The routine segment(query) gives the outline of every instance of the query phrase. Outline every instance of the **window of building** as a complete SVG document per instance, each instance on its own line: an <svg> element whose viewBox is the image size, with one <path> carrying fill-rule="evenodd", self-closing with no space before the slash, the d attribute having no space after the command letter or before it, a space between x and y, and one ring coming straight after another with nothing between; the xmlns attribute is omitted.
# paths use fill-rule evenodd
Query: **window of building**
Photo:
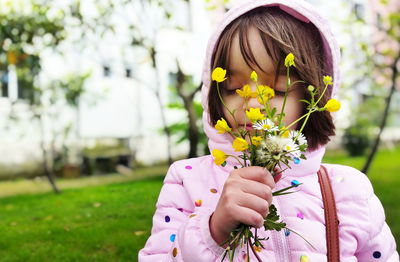
<svg viewBox="0 0 400 262"><path fill-rule="evenodd" d="M103 76L106 77L110 77L111 75L111 70L110 66L106 65L104 65L103 68Z"/></svg>
<svg viewBox="0 0 400 262"><path fill-rule="evenodd" d="M8 72L0 72L0 85L1 87L0 92L0 96L3 97L8 97Z"/></svg>
<svg viewBox="0 0 400 262"><path fill-rule="evenodd" d="M356 14L357 19L362 20L364 20L364 6L358 3L354 3L353 5L353 9L355 16Z"/></svg>
<svg viewBox="0 0 400 262"><path fill-rule="evenodd" d="M132 78L132 69L130 68L126 68L125 71L125 76L128 78Z"/></svg>

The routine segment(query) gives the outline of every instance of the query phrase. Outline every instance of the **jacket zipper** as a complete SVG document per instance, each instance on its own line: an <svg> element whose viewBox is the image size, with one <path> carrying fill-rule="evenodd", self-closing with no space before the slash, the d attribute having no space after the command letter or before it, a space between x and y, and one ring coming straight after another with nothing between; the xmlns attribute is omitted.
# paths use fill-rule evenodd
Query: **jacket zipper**
<svg viewBox="0 0 400 262"><path fill-rule="evenodd" d="M290 251L288 247L287 239L285 235L283 230L279 231L281 232L275 231L271 232L271 236L274 243L274 245L277 249L275 254L275 261L284 262L290 262ZM274 204L275 204L278 210L279 210L279 200L275 197L276 201Z"/></svg>

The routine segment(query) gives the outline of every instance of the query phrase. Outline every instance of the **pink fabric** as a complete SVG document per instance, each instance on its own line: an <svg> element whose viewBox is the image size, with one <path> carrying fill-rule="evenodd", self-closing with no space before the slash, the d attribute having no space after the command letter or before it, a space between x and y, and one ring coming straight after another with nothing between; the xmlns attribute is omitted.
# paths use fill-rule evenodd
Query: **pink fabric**
<svg viewBox="0 0 400 262"><path fill-rule="evenodd" d="M226 180L235 163L231 161L224 167L214 165L211 155L178 161L171 166L165 178L156 206L151 234L145 246L139 253L139 261L183 261L187 262L220 261L224 250L215 243L209 232L209 218L216 206ZM322 147L317 150L305 153L308 159L297 165L292 164L292 169L285 171L284 175L277 185L276 190L289 186L294 179L302 183L297 193L273 198L273 202L277 207L283 220L287 223L287 227L297 232L311 242L315 249L294 233L257 231L261 237L270 238L262 242L266 248L258 254L262 260L270 262L277 261L300 261L300 256L307 256L310 261L326 262L326 249L324 212L317 174L326 148ZM372 186L365 175L350 167L326 164L327 170L332 182L340 223L339 228L341 255L341 262L358 261L399 261L396 245L390 230L385 221L384 210L378 198L374 195ZM312 6L301 0L285 1L253 0L231 9L226 15L210 40L204 67L202 101L205 112L203 116L204 129L209 139L209 150L217 148L232 155L231 138L227 135L217 134L216 130L208 123L207 102L208 87L211 71L211 57L218 39L224 28L237 17L259 6L276 5L289 14L305 22L312 22L319 28L324 38L326 61L330 66L335 83L332 91L334 95L340 80L338 67L339 59L339 50L326 21L316 13ZM239 248L234 261L244 261L243 256L245 250ZM251 261L256 261L252 254Z"/></svg>

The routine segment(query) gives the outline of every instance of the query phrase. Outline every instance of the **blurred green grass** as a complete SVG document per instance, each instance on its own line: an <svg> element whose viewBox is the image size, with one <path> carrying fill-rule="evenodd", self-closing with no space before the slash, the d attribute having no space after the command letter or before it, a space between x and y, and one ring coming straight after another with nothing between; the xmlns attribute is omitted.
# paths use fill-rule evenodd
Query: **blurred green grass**
<svg viewBox="0 0 400 262"><path fill-rule="evenodd" d="M137 181L94 186L77 189L67 189L60 195L55 195L51 193L15 196L0 199L0 261L136 261L138 252L144 245L150 233L155 205L161 187L164 173L159 175ZM393 150L382 150L376 157L369 175L376 193L381 200L385 208L388 222L396 238L400 240L400 223L396 221L400 214L400 205L397 194L400 183L398 172L400 168L400 147ZM360 168L365 160L361 157L350 158L341 152L328 151L324 159L325 163L338 163Z"/></svg>
<svg viewBox="0 0 400 262"><path fill-rule="evenodd" d="M143 246L149 234L152 222L151 218L154 212L156 200L162 185L163 176L159 176L150 178L140 181L70 190L65 190L63 194L57 195L50 193L35 195L14 196L0 199L0 261L38 261L133 261L137 260L137 253Z"/></svg>
<svg viewBox="0 0 400 262"><path fill-rule="evenodd" d="M386 220L395 238L397 243L399 243L400 237L400 223L398 219L400 215L399 188L400 190L400 146L392 149L387 149L379 151L375 157L368 173L368 177L373 185L374 191L384 206L386 216ZM328 151L323 160L324 163L336 163L351 166L360 170L363 166L366 157L348 157L345 153L338 151ZM396 249L400 250L399 247Z"/></svg>

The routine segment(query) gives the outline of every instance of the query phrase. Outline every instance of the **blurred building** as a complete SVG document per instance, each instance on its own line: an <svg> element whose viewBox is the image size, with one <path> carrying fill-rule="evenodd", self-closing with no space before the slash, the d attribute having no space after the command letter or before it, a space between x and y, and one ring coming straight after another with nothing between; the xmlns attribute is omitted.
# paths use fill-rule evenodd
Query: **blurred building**
<svg viewBox="0 0 400 262"><path fill-rule="evenodd" d="M162 121L160 108L154 92L159 90L163 106L176 100L169 91L170 73L178 71L175 63L179 62L185 74L192 75L195 83L199 84L201 80L201 73L206 46L209 36L225 10L222 0L214 0L207 3L203 0L192 0L188 1L173 1L173 19L176 27L163 27L164 21L158 19L160 10L149 8L142 14L150 37L155 41L157 53L158 73L153 70L146 50L131 47L127 26L130 19L141 19L130 15L124 10L117 10L115 16L116 32L107 34L100 41L93 38L96 45L83 48L68 40L61 46L64 57L49 50L43 53L43 70L40 80L42 85L46 85L53 79L59 79L70 73L78 74L84 72L91 72L91 78L85 83L87 91L81 99L77 118L75 112L66 106L59 112L56 120L45 119L45 139L49 144L51 131L71 123L76 133L68 138L70 144L77 143L77 139L84 142L84 146L92 146L100 140L104 141L121 140L128 144L139 162L151 163L167 159L167 141L161 131ZM354 44L360 38L369 39L372 33L368 28L355 22L350 29L344 22L351 17L351 10L355 9L357 15L364 17L370 12L375 13L372 1L322 1L308 0L313 4L331 21L333 29L343 50L342 76L344 85L354 85L354 89L346 92L339 92L344 107L336 116L338 129L348 127L353 104L360 102L369 83L368 81L358 81L355 65L361 63L362 55ZM18 165L27 161L38 161L41 157L39 146L41 134L37 124L32 123L27 107L18 91L17 79L11 67L8 73L1 75L0 120L1 135L0 140L0 163L10 165ZM166 109L166 121L172 123L185 118L185 112ZM173 157L186 156L188 144L177 146L173 144ZM10 110L21 117L19 121L9 121ZM91 15L92 6L86 1L87 14ZM394 102L398 104L400 100L398 96ZM156 73L160 81L156 82ZM241 0L231 0L236 3Z"/></svg>
<svg viewBox="0 0 400 262"><path fill-rule="evenodd" d="M64 78L68 74L76 75L88 72L92 74L85 84L86 93L82 96L77 117L74 111L65 104L59 103L56 120L44 117L44 137L49 148L53 130L60 130L69 124L73 125L72 130L77 130L68 137L68 143L75 146L78 138L83 146L92 147L97 143L112 144L119 140L130 146L138 161L147 164L165 160L167 153L167 142L162 130L160 107L154 92L159 90L163 106L178 99L171 96L169 88L171 72L176 72L177 59L185 73L193 76L198 85L200 80L203 56L210 29L208 14L203 1L172 1L174 10L173 18L175 27L164 26L158 18L160 11L150 7L140 14L140 10L131 10L132 14L116 8L116 13L112 18L117 26L115 34L110 32L101 37L85 40L92 41L93 45L82 48L85 44L77 44L74 32L70 32L70 37L59 47L64 55L48 50L41 53L43 71L40 76L40 86L48 86L52 80ZM32 121L30 109L23 97L13 70L1 75L0 108L0 128L1 132L0 165L17 166L27 161L40 161L42 153L38 150L42 137L38 123ZM131 38L128 27L135 12L143 21L146 31L154 34L146 37L154 41L157 52L158 73L151 68L149 56L144 49L131 47ZM166 120L170 123L183 119L186 114L173 110L166 110ZM173 145L173 157L180 157L187 154L187 145L183 144L179 146ZM93 5L86 1L83 7L88 16L92 15ZM17 117L17 122L9 119L11 112ZM136 8L141 8L139 0Z"/></svg>

